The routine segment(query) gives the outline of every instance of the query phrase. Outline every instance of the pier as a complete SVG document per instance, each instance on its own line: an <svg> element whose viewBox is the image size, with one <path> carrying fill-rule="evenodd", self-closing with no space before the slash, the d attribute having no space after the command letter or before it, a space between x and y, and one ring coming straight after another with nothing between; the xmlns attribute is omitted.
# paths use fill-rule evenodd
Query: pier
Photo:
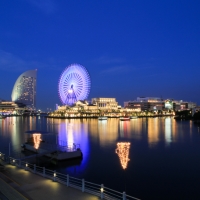
<svg viewBox="0 0 200 200"><path fill-rule="evenodd" d="M69 199L74 200L72 199L81 200L97 200L100 198L96 196L88 193L84 193L80 190L71 187L67 187L64 185L46 178L44 178L28 171L19 168L11 165L5 164L5 167L3 171L0 171L0 199L4 200L5 199L25 200L29 199L30 200L48 200L54 200L56 199L63 200Z"/></svg>
<svg viewBox="0 0 200 200"><path fill-rule="evenodd" d="M7 200L8 199L24 200L25 199L35 200L37 199L44 200L48 199L49 200L59 199L60 200L68 199L85 200L109 199L134 200L139 200L139 199L128 195L124 192L119 192L112 189L106 187L102 184L97 184L89 182L83 179L80 179L56 172L56 171L49 170L44 167L36 166L37 165L25 162L20 159L16 159L11 157L6 157L6 155L0 152L0 162L3 167L0 172L0 198Z"/></svg>

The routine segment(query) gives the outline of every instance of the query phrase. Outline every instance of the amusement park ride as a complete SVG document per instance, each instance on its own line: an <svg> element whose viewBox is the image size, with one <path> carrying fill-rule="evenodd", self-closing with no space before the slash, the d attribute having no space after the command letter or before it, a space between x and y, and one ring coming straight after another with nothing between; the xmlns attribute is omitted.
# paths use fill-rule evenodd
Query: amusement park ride
<svg viewBox="0 0 200 200"><path fill-rule="evenodd" d="M90 91L91 83L90 77L88 72L84 66L77 64L71 64L63 71L60 77L58 85L58 90L60 98L61 101L63 105L66 105L71 106L78 101L87 99L88 96Z"/></svg>

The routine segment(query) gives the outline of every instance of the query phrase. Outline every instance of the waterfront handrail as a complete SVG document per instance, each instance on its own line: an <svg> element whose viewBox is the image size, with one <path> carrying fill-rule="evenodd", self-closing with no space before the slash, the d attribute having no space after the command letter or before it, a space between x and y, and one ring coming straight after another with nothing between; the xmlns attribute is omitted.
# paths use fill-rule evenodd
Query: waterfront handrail
<svg viewBox="0 0 200 200"><path fill-rule="evenodd" d="M16 159L12 157L8 157L4 154L0 152L0 159L6 162L19 168L22 168L28 171L50 179L57 182L64 184L68 187L72 187L81 190L82 192L86 192L97 196L101 198L99 199L104 199L108 200L112 199L133 200L141 200L139 199L131 196L126 194L127 193L123 192L122 193L106 187L102 184L97 184L90 182L86 181L83 179L76 178L71 176L47 169L44 167L37 166L34 164L29 163L21 160L20 159Z"/></svg>

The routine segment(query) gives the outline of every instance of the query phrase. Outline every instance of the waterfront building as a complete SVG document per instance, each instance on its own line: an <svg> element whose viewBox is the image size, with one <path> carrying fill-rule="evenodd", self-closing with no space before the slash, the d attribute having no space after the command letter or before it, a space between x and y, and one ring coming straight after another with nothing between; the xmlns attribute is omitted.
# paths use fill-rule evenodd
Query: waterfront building
<svg viewBox="0 0 200 200"><path fill-rule="evenodd" d="M121 108L116 101L116 99L114 98L94 98L93 100L92 98L92 103L90 103L87 101L82 101L80 100L78 101L72 106L65 105L61 106L57 105L56 108L56 109L52 114L51 112L50 116L54 116L73 117L84 117L103 116L108 116L112 117L117 116L121 113L119 112L127 112L127 108L126 110L121 109ZM132 112L132 109L128 109L129 111L131 110Z"/></svg>
<svg viewBox="0 0 200 200"><path fill-rule="evenodd" d="M21 103L25 105L26 105L26 107L32 110L34 110L36 107L36 90L37 74L37 70L30 70L21 74L16 81L13 88L11 96L13 102L17 103Z"/></svg>
<svg viewBox="0 0 200 200"><path fill-rule="evenodd" d="M118 104L118 103L115 98L92 98L92 104L97 105L97 108L103 110L117 110L121 107Z"/></svg>
<svg viewBox="0 0 200 200"><path fill-rule="evenodd" d="M7 115L8 114L19 114L23 112L25 108L25 105L21 103L16 103L12 101L10 101L0 100L0 113L3 114Z"/></svg>
<svg viewBox="0 0 200 200"><path fill-rule="evenodd" d="M173 111L182 110L188 110L194 108L196 105L196 103L192 102L182 101L184 100L179 100L167 99L165 100L161 98L155 97L137 97L137 100L132 101L124 102L124 108L141 109L141 111L161 111L165 110L163 111L175 110Z"/></svg>
<svg viewBox="0 0 200 200"><path fill-rule="evenodd" d="M124 108L130 108L143 111L151 110L152 111L163 110L165 108L165 104L163 100L161 98L155 97L137 97L137 100L132 101L124 102Z"/></svg>
<svg viewBox="0 0 200 200"><path fill-rule="evenodd" d="M195 106L197 107L192 108L192 115L193 117L195 113L199 113L200 111L200 106Z"/></svg>
<svg viewBox="0 0 200 200"><path fill-rule="evenodd" d="M174 109L175 111L179 110L183 110L192 109L196 107L196 103L192 102L189 102L181 100L175 100L173 101Z"/></svg>
<svg viewBox="0 0 200 200"><path fill-rule="evenodd" d="M90 104L86 101L78 101L73 105L75 106L69 106L65 105L61 106L58 105L56 110L51 114L57 116L59 116L60 115L64 117L73 117L96 116L100 114L99 110L96 105Z"/></svg>

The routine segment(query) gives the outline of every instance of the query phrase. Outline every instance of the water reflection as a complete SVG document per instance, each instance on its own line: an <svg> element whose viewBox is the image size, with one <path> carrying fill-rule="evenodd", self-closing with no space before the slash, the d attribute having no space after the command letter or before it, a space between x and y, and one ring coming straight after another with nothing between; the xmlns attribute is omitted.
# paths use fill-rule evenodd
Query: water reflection
<svg viewBox="0 0 200 200"><path fill-rule="evenodd" d="M125 169L127 168L128 162L129 160L130 162L129 155L130 143L128 142L118 142L117 145L116 153L118 154L122 168Z"/></svg>
<svg viewBox="0 0 200 200"><path fill-rule="evenodd" d="M126 138L130 137L130 121L120 121L120 136Z"/></svg>
<svg viewBox="0 0 200 200"><path fill-rule="evenodd" d="M84 170L84 169L86 166L89 154L90 146L89 148L88 133L88 121L84 119L83 121L79 120L72 119L68 120L69 119L64 120L56 119L55 120L54 122L57 127L58 135L58 141L59 145L66 146L73 148L76 146L76 147L80 147L83 154L83 158L80 170Z"/></svg>
<svg viewBox="0 0 200 200"><path fill-rule="evenodd" d="M46 129L57 136L57 144L65 146L67 145L72 147L73 143L80 144L82 149L83 149L88 153L89 149L88 144L88 133L90 133L91 137L99 142L101 147L106 147L111 145L115 145L117 141L121 138L141 140L147 139L149 148L155 147L159 142L164 140L168 147L171 142L180 140L184 136L176 133L181 133L183 128L181 124L177 127L177 122L172 118L138 118L137 120L125 121L119 121L119 119L109 119L105 121L100 121L96 119L85 119L79 120L73 119L69 120L59 119L48 119L33 117L22 117L24 118L16 117L11 117L0 121L0 133L4 138L10 138L10 142L16 147L21 145L20 144L24 142L24 132L28 130L42 129L44 130ZM189 123L190 127L189 132L192 133L192 122Z"/></svg>
<svg viewBox="0 0 200 200"><path fill-rule="evenodd" d="M159 132L160 124L158 122L159 118L149 118L148 123L148 143L150 147L154 147L158 142L160 138L160 130Z"/></svg>
<svg viewBox="0 0 200 200"><path fill-rule="evenodd" d="M172 141L172 119L170 118L166 118L165 121L165 141L168 146Z"/></svg>
<svg viewBox="0 0 200 200"><path fill-rule="evenodd" d="M99 136L99 141L101 146L104 147L113 143L114 144L115 144L118 138L118 119L108 119L110 120L102 121L98 121L98 128L96 134L98 138Z"/></svg>

